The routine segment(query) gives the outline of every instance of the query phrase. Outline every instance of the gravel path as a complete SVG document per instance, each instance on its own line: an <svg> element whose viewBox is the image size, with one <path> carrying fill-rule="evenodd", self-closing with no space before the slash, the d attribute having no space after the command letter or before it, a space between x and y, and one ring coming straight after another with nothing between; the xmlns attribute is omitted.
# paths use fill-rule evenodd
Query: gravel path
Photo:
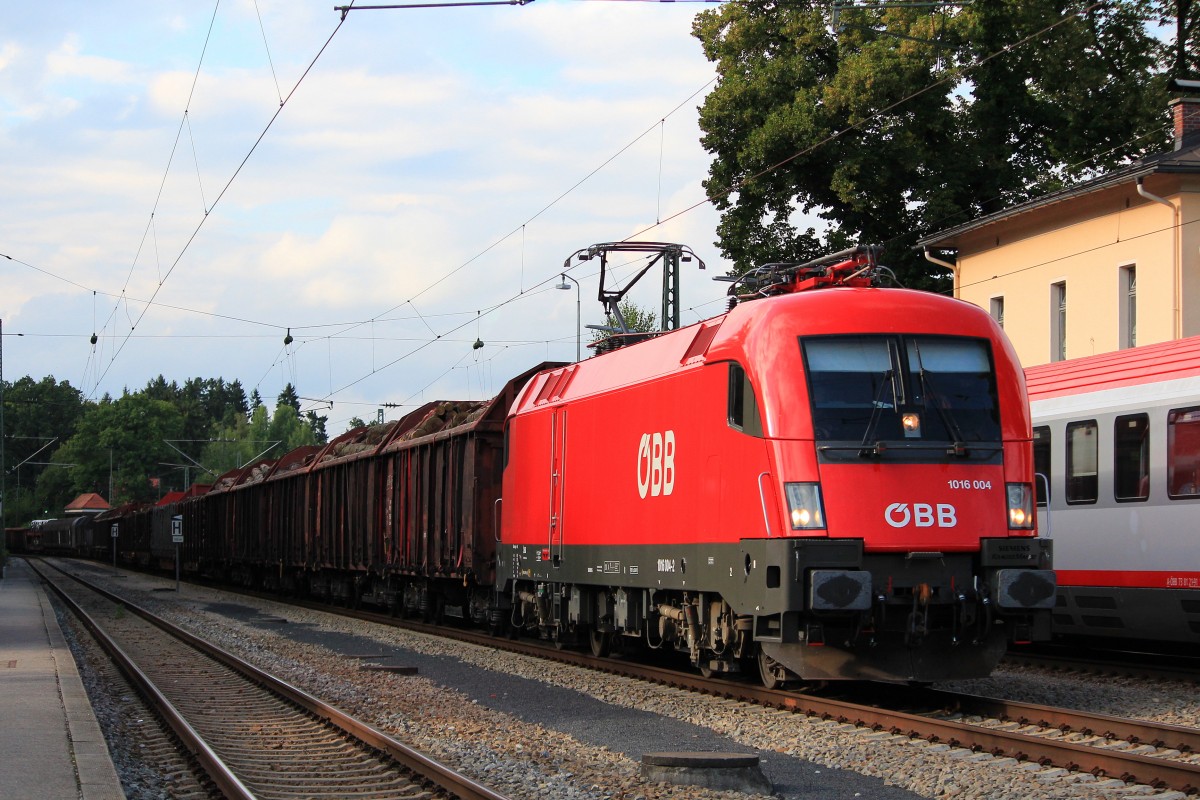
<svg viewBox="0 0 1200 800"><path fill-rule="evenodd" d="M778 797L813 799L979 798L989 800L1052 800L1080 798L1182 800L1184 795L1004 759L705 696L325 614L186 585L180 595L160 590L174 582L131 574L116 582L141 594L136 601L253 662L515 798L578 800L735 800L749 795L643 782L638 761L644 752L698 750L757 753ZM987 680L956 683L948 688L1196 726L1197 700L1192 685L1103 677L1070 678L1019 668L1002 670ZM373 662L418 667L417 676L362 670L353 655L384 654ZM109 572L94 565L81 565L99 577Z"/></svg>

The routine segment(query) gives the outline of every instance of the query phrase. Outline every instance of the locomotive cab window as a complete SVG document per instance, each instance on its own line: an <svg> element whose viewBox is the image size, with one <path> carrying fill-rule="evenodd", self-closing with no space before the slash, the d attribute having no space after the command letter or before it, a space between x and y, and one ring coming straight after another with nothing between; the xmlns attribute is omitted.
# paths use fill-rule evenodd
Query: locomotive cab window
<svg viewBox="0 0 1200 800"><path fill-rule="evenodd" d="M729 364L728 421L731 426L753 436L762 436L762 425L755 393L752 385L743 367L736 363Z"/></svg>
<svg viewBox="0 0 1200 800"><path fill-rule="evenodd" d="M1168 414L1168 480L1169 496L1173 499L1200 498L1200 406L1171 410Z"/></svg>
<svg viewBox="0 0 1200 800"><path fill-rule="evenodd" d="M1046 506L1049 495L1049 487L1051 479L1051 429L1047 426L1033 427L1033 448L1036 494L1036 502L1038 506Z"/></svg>
<svg viewBox="0 0 1200 800"><path fill-rule="evenodd" d="M858 458L860 448L870 445L874 456L929 459L958 458L986 459L998 456L1001 436L996 383L989 345L985 340L962 337L848 335L801 338L809 388L816 440L831 443L821 451L828 457Z"/></svg>
<svg viewBox="0 0 1200 800"><path fill-rule="evenodd" d="M1066 503L1071 504L1095 503L1098 495L1098 445L1097 424L1095 420L1068 423L1066 430Z"/></svg>
<svg viewBox="0 0 1200 800"><path fill-rule="evenodd" d="M1114 495L1117 502L1145 501L1149 495L1149 417L1145 413L1119 416L1114 421Z"/></svg>

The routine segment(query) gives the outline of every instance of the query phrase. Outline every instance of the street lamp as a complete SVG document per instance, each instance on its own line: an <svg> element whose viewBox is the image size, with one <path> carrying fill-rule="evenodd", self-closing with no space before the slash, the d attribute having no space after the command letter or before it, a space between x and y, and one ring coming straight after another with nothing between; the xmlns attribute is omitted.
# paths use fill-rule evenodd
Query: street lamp
<svg viewBox="0 0 1200 800"><path fill-rule="evenodd" d="M563 290L568 290L572 287L567 283L568 279L574 283L577 294L577 311L576 362L581 361L580 354L580 283L575 279L562 273L562 281L553 288Z"/></svg>

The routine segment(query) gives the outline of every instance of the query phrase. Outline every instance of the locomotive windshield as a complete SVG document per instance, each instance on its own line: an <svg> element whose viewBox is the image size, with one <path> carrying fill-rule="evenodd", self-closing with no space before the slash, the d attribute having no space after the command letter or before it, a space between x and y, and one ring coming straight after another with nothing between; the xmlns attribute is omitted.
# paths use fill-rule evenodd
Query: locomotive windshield
<svg viewBox="0 0 1200 800"><path fill-rule="evenodd" d="M996 455L1001 436L996 383L989 345L985 340L961 337L845 335L801 338L811 398L815 436L827 456L856 458L900 452L924 459L933 456L988 459Z"/></svg>

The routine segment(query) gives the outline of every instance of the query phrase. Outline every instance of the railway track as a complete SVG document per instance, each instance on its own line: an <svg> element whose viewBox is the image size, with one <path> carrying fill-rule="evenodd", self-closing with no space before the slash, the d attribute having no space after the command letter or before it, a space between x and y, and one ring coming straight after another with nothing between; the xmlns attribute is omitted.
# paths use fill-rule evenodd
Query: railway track
<svg viewBox="0 0 1200 800"><path fill-rule="evenodd" d="M589 654L529 640L510 640L472 631L397 619L381 613L332 607L323 603L289 600L288 604L550 660L742 702L788 711L880 732L881 736L922 739L956 748L1053 768L1086 772L1112 782L1104 787L1119 792L1118 781L1193 794L1200 792L1200 729L1120 718L1025 703L888 684L860 684L852 691L840 685L840 696L769 689L748 682L717 678L707 679L688 671L630 662L619 658L595 658ZM255 592L240 592L276 602L279 597Z"/></svg>
<svg viewBox="0 0 1200 800"><path fill-rule="evenodd" d="M207 779L199 765L181 745L180 741L143 699L114 662L84 628L77 618L65 613L62 619L65 635L78 662L86 659L91 668L87 672L96 683L86 683L89 696L97 692L120 701L111 704L118 719L109 718L101 722L111 751L119 747L126 752L136 751L135 767L117 767L125 789L144 797L146 792L175 800L219 800L219 794ZM127 781L131 781L137 786L131 787Z"/></svg>
<svg viewBox="0 0 1200 800"><path fill-rule="evenodd" d="M464 800L502 800L506 798L322 702L129 603L68 573L48 571L31 562L33 567L94 636L169 725L200 765L213 785L225 798L363 798L460 798Z"/></svg>
<svg viewBox="0 0 1200 800"><path fill-rule="evenodd" d="M534 656L729 699L799 713L908 738L918 738L971 751L1052 768L1089 773L1099 778L1193 794L1200 794L1200 729L1082 712L1053 707L894 684L857 684L840 696L784 690L770 690L751 683L719 678L706 679L695 673L591 655L538 642L504 639L473 631L395 619L377 612L339 608L306 601L287 601L303 607Z"/></svg>
<svg viewBox="0 0 1200 800"><path fill-rule="evenodd" d="M1139 652L1125 650L1042 645L1008 652L1003 662L1010 665L1029 666L1058 672L1124 676L1142 679L1182 681L1200 683L1200 657L1179 654Z"/></svg>

